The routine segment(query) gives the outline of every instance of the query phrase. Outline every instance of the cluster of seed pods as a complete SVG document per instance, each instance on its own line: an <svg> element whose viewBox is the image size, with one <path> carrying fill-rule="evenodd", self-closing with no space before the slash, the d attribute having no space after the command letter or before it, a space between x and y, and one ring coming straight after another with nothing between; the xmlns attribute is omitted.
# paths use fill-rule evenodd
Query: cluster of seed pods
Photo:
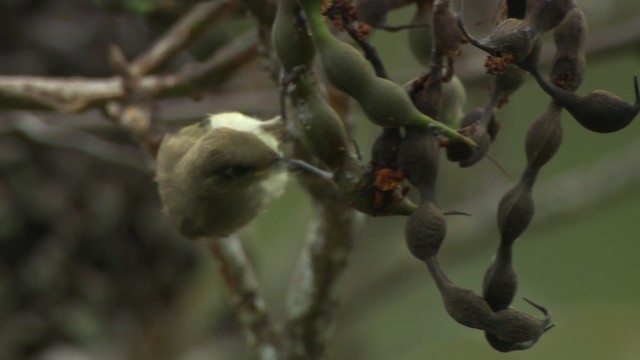
<svg viewBox="0 0 640 360"><path fill-rule="evenodd" d="M312 156L334 173L334 180L356 209L371 215L409 215L404 232L410 254L425 263L441 294L448 313L457 323L484 331L486 339L494 349L505 352L530 348L553 324L549 312L543 307L526 300L543 313L544 319L539 319L510 307L517 291L517 278L513 261L513 244L527 228L534 214L532 191L539 171L556 153L562 141L561 112L564 107L585 128L598 132L610 132L624 128L637 114L640 108L637 79L635 104L628 103L611 93L599 89L583 97L575 94L584 76L586 25L584 15L573 0L504 0L501 19L485 39L478 40L469 35L460 16L453 11L450 0L419 0L409 30L409 43L413 52L422 63L430 66L429 72L415 80L405 89L384 77L372 58L373 68L355 47L337 39L330 31L323 15L331 6L320 0L280 0L272 35L274 46L289 80L288 100L292 115L290 121L297 137ZM438 262L438 252L446 236L446 214L437 206L435 189L440 148L445 147L447 158L463 167L472 166L484 158L500 129L495 113L523 83L528 72L551 98L547 110L530 125L525 142L527 163L517 184L504 195L498 205L497 220L501 238L495 259L485 274L482 295L455 285L447 277ZM340 117L326 101L311 68L317 51L327 81L359 103L368 119L384 128L373 145L371 163L363 165L353 151ZM462 45L467 42L490 53L485 65L492 76L491 93L485 105L463 114L465 95L463 83L455 76L453 65ZM386 23L386 13L395 6L393 0L359 0L339 22L359 20L375 28L396 30L404 26L391 26ZM553 29L556 49L549 81L539 73L537 65L541 45L539 36ZM405 179L419 191L421 201L416 206L406 196ZM420 25L433 24L430 29Z"/></svg>

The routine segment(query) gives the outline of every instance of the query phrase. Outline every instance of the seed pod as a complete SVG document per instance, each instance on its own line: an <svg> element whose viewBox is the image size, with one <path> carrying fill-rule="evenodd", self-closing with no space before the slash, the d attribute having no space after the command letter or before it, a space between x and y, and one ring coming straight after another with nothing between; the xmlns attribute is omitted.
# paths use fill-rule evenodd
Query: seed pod
<svg viewBox="0 0 640 360"><path fill-rule="evenodd" d="M272 41L276 52L286 71L290 72L296 67L302 65L311 66L315 53L315 47L307 31L303 20L300 18L301 10L295 1L285 0L279 0L278 7L272 30Z"/></svg>
<svg viewBox="0 0 640 360"><path fill-rule="evenodd" d="M524 350L529 348L535 344L543 334L554 326L552 319L547 309L526 299L524 299L533 306L542 311L545 316L542 320L534 318L529 315L510 308L497 312L492 322L491 328L485 332L485 336L492 347L497 350L503 352L507 352L517 350Z"/></svg>
<svg viewBox="0 0 640 360"><path fill-rule="evenodd" d="M562 141L561 108L556 102L552 101L545 112L531 124L527 133L525 144L525 150L529 167L536 169L540 168L550 160L556 153Z"/></svg>
<svg viewBox="0 0 640 360"><path fill-rule="evenodd" d="M506 241L502 241L495 259L485 274L483 282L483 296L493 311L499 311L508 308L515 296L517 289L517 277L512 259L512 248L513 242Z"/></svg>
<svg viewBox="0 0 640 360"><path fill-rule="evenodd" d="M526 18L537 31L541 34L546 32L556 27L565 17L569 10L576 6L574 0L526 0Z"/></svg>
<svg viewBox="0 0 640 360"><path fill-rule="evenodd" d="M587 30L585 17L581 10L576 6L567 15L561 24L554 30L554 40L556 47L556 53L552 61L552 66L550 74L551 81L557 86L568 91L574 92L580 85L583 79L586 66L585 51L585 43Z"/></svg>
<svg viewBox="0 0 640 360"><path fill-rule="evenodd" d="M293 80L295 86L291 94L294 115L292 123L297 131L298 137L309 153L333 170L338 169L347 158L353 157L349 149L349 141L343 124L338 115L321 95L310 69L315 51L315 47L310 36L307 32L303 19L300 17L301 11L295 0L280 0L272 32L274 47L286 71L290 73L295 69L300 70Z"/></svg>
<svg viewBox="0 0 640 360"><path fill-rule="evenodd" d="M459 28L456 25L458 16L450 9L450 0L435 0L433 11L433 31L434 45L435 49L441 52L448 57L453 57L458 55L461 45L467 42L466 38Z"/></svg>
<svg viewBox="0 0 640 360"><path fill-rule="evenodd" d="M398 150L398 168L406 177L421 193L422 201L426 199L434 200L434 190L438 167L438 141L426 130L412 127L407 129L407 133Z"/></svg>
<svg viewBox="0 0 640 360"><path fill-rule="evenodd" d="M538 83L548 95L552 97L556 102L564 108L584 127L592 131L602 133L614 132L622 129L628 125L636 116L640 110L640 92L638 89L638 80L636 76L634 79L634 84L636 96L634 105L625 101L613 93L603 90L596 90L584 96L578 96L573 93L559 88L553 85L543 78L537 70L532 72Z"/></svg>
<svg viewBox="0 0 640 360"><path fill-rule="evenodd" d="M528 21L514 18L507 18L498 24L486 38L482 40L478 40L471 36L466 29L461 19L458 20L459 27L469 40L471 44L487 52L496 58L508 57L509 62L520 63L527 57L533 48L538 36L536 29L532 27Z"/></svg>
<svg viewBox="0 0 640 360"><path fill-rule="evenodd" d="M381 134L377 138L372 146L371 155L372 153L371 162L373 168L390 168L397 169L398 165L397 163L399 146L402 141L402 137L398 128L384 128Z"/></svg>
<svg viewBox="0 0 640 360"><path fill-rule="evenodd" d="M484 109L478 107L466 114L461 123L462 132L473 140L478 146L472 149L465 144L455 141L451 141L446 145L447 158L451 161L459 162L460 167L468 167L473 165L480 161L487 153L493 138L487 128L487 119L492 129L495 129L495 117L491 114L486 114Z"/></svg>
<svg viewBox="0 0 640 360"><path fill-rule="evenodd" d="M535 179L535 172L530 170L530 172L525 172L520 182L513 188L504 195L499 204L498 211L498 227L502 237L503 241L513 241L521 235L528 226L534 214L534 204L531 195L531 187Z"/></svg>
<svg viewBox="0 0 640 360"><path fill-rule="evenodd" d="M466 104L466 92L465 87L461 80L456 76L454 75L450 81L443 84L443 91L442 104L440 112L439 120L443 123L453 127L457 127L464 115L464 108Z"/></svg>
<svg viewBox="0 0 640 360"><path fill-rule="evenodd" d="M430 64L432 57L432 46L433 40L432 36L431 21L432 10L430 1L416 1L416 11L411 21L411 25L423 25L421 26L414 26L408 30L408 37L409 47L414 57L424 66L426 66Z"/></svg>
<svg viewBox="0 0 640 360"><path fill-rule="evenodd" d="M398 85L388 80L377 77L370 65L359 52L349 45L336 39L329 31L323 21L320 11L320 0L306 0L300 2L306 13L309 27L320 53L324 71L329 81L339 89L356 99L372 122L382 126L398 126L415 125L423 127L436 127L441 134L449 138L455 138L474 146L473 142L452 129L419 112L413 105L407 93Z"/></svg>
<svg viewBox="0 0 640 360"><path fill-rule="evenodd" d="M453 285L443 272L438 263L436 256L424 259L440 291L448 314L457 322L465 326L486 331L488 337L498 340L504 344L511 344L511 350L522 349L530 347L537 342L541 335L553 326L548 311L542 307L530 303L545 313L545 319L539 320L525 313L509 308L496 312L492 311L487 302L481 297L470 290L461 288Z"/></svg>
<svg viewBox="0 0 640 360"><path fill-rule="evenodd" d="M494 106L499 108L508 101L508 97L510 96L521 87L525 80L526 72L519 67L513 64L508 64L503 72L495 76L492 83L492 90L491 101Z"/></svg>
<svg viewBox="0 0 640 360"><path fill-rule="evenodd" d="M446 234L446 221L440 210L430 201L426 201L411 214L406 224L405 231L405 236L408 248L413 256L420 260L424 260L437 254Z"/></svg>

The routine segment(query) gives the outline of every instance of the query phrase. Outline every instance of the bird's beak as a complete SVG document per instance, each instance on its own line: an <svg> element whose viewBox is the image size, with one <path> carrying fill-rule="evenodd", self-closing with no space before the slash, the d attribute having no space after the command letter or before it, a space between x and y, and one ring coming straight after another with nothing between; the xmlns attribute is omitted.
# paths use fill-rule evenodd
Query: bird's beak
<svg viewBox="0 0 640 360"><path fill-rule="evenodd" d="M315 176L331 181L333 177L333 173L321 169L301 160L282 157L280 159L287 168L288 171L295 172L301 172Z"/></svg>

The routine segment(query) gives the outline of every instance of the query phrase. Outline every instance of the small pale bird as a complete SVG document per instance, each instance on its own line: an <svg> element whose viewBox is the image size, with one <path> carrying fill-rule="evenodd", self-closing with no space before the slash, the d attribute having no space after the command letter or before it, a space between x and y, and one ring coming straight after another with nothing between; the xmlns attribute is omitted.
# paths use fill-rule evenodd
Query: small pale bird
<svg viewBox="0 0 640 360"><path fill-rule="evenodd" d="M287 180L286 165L290 164L290 160L284 158L278 148L284 125L278 118L267 121L261 121L237 112L231 112L212 115L200 122L183 128L176 134L166 135L159 149L156 167L156 178L164 212L185 236L192 239L223 237L236 232L256 217L268 202L283 193Z"/></svg>

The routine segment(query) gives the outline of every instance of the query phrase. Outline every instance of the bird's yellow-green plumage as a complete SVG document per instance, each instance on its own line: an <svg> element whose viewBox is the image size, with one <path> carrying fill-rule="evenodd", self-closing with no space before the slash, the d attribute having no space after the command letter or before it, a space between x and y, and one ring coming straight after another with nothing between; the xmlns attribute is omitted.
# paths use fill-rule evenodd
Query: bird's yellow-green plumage
<svg viewBox="0 0 640 360"><path fill-rule="evenodd" d="M167 135L160 146L157 159L156 178L164 212L185 236L192 238L225 236L234 233L252 220L264 207L268 201L282 194L288 176L281 163L281 155L278 149L279 140L272 131L265 129L264 122L239 113L223 113L210 116L201 122L183 128L176 134Z"/></svg>

